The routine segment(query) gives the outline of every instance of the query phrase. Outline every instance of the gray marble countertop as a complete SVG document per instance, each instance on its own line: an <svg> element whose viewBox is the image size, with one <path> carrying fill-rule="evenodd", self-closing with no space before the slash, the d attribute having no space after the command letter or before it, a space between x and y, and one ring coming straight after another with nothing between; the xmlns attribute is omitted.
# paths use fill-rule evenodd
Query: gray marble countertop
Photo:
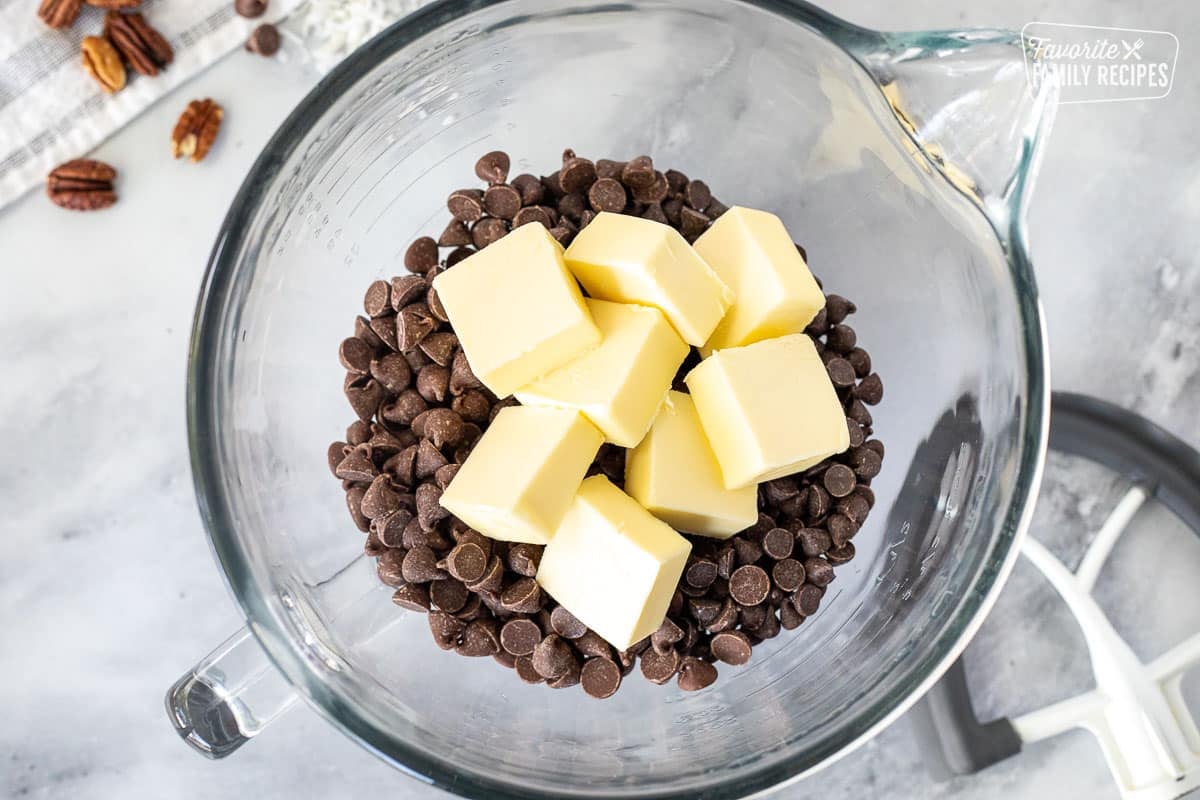
<svg viewBox="0 0 1200 800"><path fill-rule="evenodd" d="M213 235L245 171L273 130L317 78L291 60L262 62L237 52L159 104L98 150L97 157L119 163L152 162L153 168L126 171L120 204L109 212L68 219L36 192L0 212L0 434L0 736L0 797L269 798L364 796L446 797L391 770L300 706L228 761L203 761L177 740L163 713L162 691L199 657L241 623L212 557L195 507L188 464L184 414L185 369L192 309ZM1055 388L1087 392L1135 409L1200 446L1200 150L1196 134L1200 96L1193 55L1200 38L1200 7L1192 0L987 0L973 3L899 2L880 8L864 0L835 0L830 10L869 26L903 29L972 25L1018 27L1033 19L1170 30L1182 41L1177 78L1169 98L1151 102L1066 106L1060 110L1031 212L1031 238L1050 334ZM929 777L903 720L832 769L778 793L786 797L989 798L1117 798L1094 742L1082 732L1046 742L980 775L939 784ZM1124 605L1125 624L1142 632L1188 633L1200 629L1195 585L1200 556L1122 557L1097 590ZM165 138L186 99L223 97L230 111L218 150L200 166L168 161ZM1044 503L1057 504L1081 524L1054 532L1055 546L1068 558L1080 548L1098 484L1053 477ZM1020 637L1021 661L1086 677L1084 656L1064 650L1052 621L1039 621ZM1188 620L1129 597L1151 581L1190 610ZM1010 678L1014 659L986 651L999 681ZM1044 590L1000 606L1034 603L1035 612L1051 601Z"/></svg>

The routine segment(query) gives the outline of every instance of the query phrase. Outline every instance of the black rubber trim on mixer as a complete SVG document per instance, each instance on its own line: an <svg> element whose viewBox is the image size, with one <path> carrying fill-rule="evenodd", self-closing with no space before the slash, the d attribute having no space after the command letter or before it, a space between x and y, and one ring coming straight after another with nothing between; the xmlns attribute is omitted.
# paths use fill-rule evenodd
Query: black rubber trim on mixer
<svg viewBox="0 0 1200 800"><path fill-rule="evenodd" d="M1088 396L1065 392L1053 392L1049 444L1050 449L1095 461L1142 487L1177 516L1200 536L1200 453L1182 440L1141 416L1107 402ZM922 746L922 755L931 774L939 779L975 773L1020 752L1023 743L1007 717L982 723L976 718L961 657L914 708L910 717Z"/></svg>

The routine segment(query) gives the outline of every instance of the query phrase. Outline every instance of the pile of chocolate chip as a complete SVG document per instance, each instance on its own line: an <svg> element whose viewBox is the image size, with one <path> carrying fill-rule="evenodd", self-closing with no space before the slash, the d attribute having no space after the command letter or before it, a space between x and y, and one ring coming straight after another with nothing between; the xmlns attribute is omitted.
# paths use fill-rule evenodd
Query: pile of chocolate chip
<svg viewBox="0 0 1200 800"><path fill-rule="evenodd" d="M649 157L591 161L566 150L561 169L541 179L526 173L507 180L510 163L504 152L488 153L475 166L488 188L455 190L446 201L452 218L439 238L422 237L410 245L403 261L410 274L370 284L353 335L340 345L340 359L347 372L343 390L358 418L328 450L329 468L342 482L350 515L366 537L365 552L376 559L380 580L395 588L395 604L426 613L437 645L465 656L490 656L526 681L561 688L580 684L591 697L610 697L636 665L649 681L662 685L674 678L685 692L704 688L718 678L714 663L746 664L755 645L799 626L817 610L837 567L856 554L852 540L875 504L870 482L879 473L884 453L867 407L882 400L882 383L845 319L857 309L847 298L832 294L807 329L844 406L851 447L802 473L760 485L758 524L726 540L686 535L694 547L662 627L649 637L620 653L543 592L535 580L542 547L492 540L447 514L438 500L498 410L517 401L497 398L476 379L431 284L434 276L523 224L544 224L564 246L602 210L636 215L674 226L691 243L726 209L703 183L674 170L658 171ZM624 449L605 444L590 469L623 486ZM678 373L674 388L686 392L681 379L700 359L694 348Z"/></svg>

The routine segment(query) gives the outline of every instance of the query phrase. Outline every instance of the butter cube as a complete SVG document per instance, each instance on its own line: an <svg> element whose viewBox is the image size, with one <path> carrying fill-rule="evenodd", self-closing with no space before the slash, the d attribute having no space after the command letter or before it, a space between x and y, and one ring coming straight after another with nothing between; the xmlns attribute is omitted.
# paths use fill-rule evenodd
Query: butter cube
<svg viewBox="0 0 1200 800"><path fill-rule="evenodd" d="M793 334L739 347L716 351L693 369L685 379L706 435L720 466L724 485L731 490L801 471L850 446L845 414L823 364L810 339L804 334Z"/></svg>
<svg viewBox="0 0 1200 800"><path fill-rule="evenodd" d="M660 627L692 546L668 525L653 516L601 474L584 480L559 528L543 553L535 579L553 598L613 646L624 650Z"/></svg>
<svg viewBox="0 0 1200 800"><path fill-rule="evenodd" d="M780 219L772 213L734 206L720 217L694 242L694 249L735 293L735 301L704 346L704 354L717 349L742 346L766 339L802 332L825 303L825 297Z"/></svg>
<svg viewBox="0 0 1200 800"><path fill-rule="evenodd" d="M654 308L588 299L584 302L603 337L600 345L532 384L516 391L515 396L525 405L547 405L578 409L613 443L627 448L636 445L648 430L671 385L673 377L690 349L673 330L661 312Z"/></svg>
<svg viewBox="0 0 1200 800"><path fill-rule="evenodd" d="M688 394L671 391L649 432L636 448L627 452L625 480L625 490L644 507L657 517L677 529L700 535L724 539L755 524L758 518L756 484L730 490L724 487L720 467L704 433L692 399Z"/></svg>
<svg viewBox="0 0 1200 800"><path fill-rule="evenodd" d="M513 406L503 409L495 418L442 495L440 504L453 515L490 538L544 545L554 535L603 440L602 434L574 410Z"/></svg>
<svg viewBox="0 0 1200 800"><path fill-rule="evenodd" d="M564 265L561 246L542 225L524 225L438 276L432 282L476 377L499 397L503 397L559 367L600 342L600 334L586 310L579 287Z"/></svg>
<svg viewBox="0 0 1200 800"><path fill-rule="evenodd" d="M636 217L603 211L577 235L565 253L566 265L592 297L611 301L651 305L661 310L684 341L695 346L704 345L734 299L731 291L677 231L667 225Z"/></svg>

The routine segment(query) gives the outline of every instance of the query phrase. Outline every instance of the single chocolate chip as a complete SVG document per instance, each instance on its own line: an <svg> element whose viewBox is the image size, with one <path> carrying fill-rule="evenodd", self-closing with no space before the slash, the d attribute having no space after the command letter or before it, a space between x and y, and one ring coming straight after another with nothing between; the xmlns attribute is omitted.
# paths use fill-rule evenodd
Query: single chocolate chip
<svg viewBox="0 0 1200 800"><path fill-rule="evenodd" d="M376 566L377 574L380 581L389 586L396 587L403 586L406 582L403 576L402 564L406 556L403 550L387 550L379 556Z"/></svg>
<svg viewBox="0 0 1200 800"><path fill-rule="evenodd" d="M447 268L451 267L469 257L477 251L470 247L458 247L447 256L444 263Z"/></svg>
<svg viewBox="0 0 1200 800"><path fill-rule="evenodd" d="M391 310L391 288L389 282L381 280L376 280L370 284L364 296L363 307L369 317L373 318L381 316Z"/></svg>
<svg viewBox="0 0 1200 800"><path fill-rule="evenodd" d="M549 175L541 178L545 199L551 201L555 201L564 194L559 178L561 173L557 170Z"/></svg>
<svg viewBox="0 0 1200 800"><path fill-rule="evenodd" d="M352 447L356 447L363 444L367 444L374 432L373 427L373 423L363 420L356 420L346 428L346 437L348 444ZM374 455L372 452L367 455Z"/></svg>
<svg viewBox="0 0 1200 800"><path fill-rule="evenodd" d="M459 643L455 650L460 655L471 657L481 657L490 656L500 652L500 647L496 621L489 619L478 619L468 623Z"/></svg>
<svg viewBox="0 0 1200 800"><path fill-rule="evenodd" d="M418 522L425 531L432 531L436 523L448 516L448 512L440 506L440 500L442 491L435 483L423 483L416 488L415 497Z"/></svg>
<svg viewBox="0 0 1200 800"><path fill-rule="evenodd" d="M830 564L835 566L847 563L855 557L855 549L853 544L847 541L841 545L826 552L824 557Z"/></svg>
<svg viewBox="0 0 1200 800"><path fill-rule="evenodd" d="M511 221L521 208L521 193L513 187L505 184L498 184L489 187L485 192L483 202L485 211L494 217Z"/></svg>
<svg viewBox="0 0 1200 800"><path fill-rule="evenodd" d="M555 679L567 673L576 660L568 643L555 634L550 634L536 645L531 656L534 668L538 674L547 679Z"/></svg>
<svg viewBox="0 0 1200 800"><path fill-rule="evenodd" d="M855 473L851 468L843 464L833 464L825 471L822 481L824 486L832 497L839 498L848 496L853 490L856 484Z"/></svg>
<svg viewBox="0 0 1200 800"><path fill-rule="evenodd" d="M406 250L404 258L404 265L411 273L423 273L427 271L438 263L438 255L437 242L429 236L423 236L412 242Z"/></svg>
<svg viewBox="0 0 1200 800"><path fill-rule="evenodd" d="M345 394L348 402L355 413L361 420L368 421L373 417L385 395L383 387L376 381L370 378L364 378L354 382L345 389Z"/></svg>
<svg viewBox="0 0 1200 800"><path fill-rule="evenodd" d="M797 610L804 616L810 616L816 613L823 595L822 589L811 583L807 583L793 596L793 602Z"/></svg>
<svg viewBox="0 0 1200 800"><path fill-rule="evenodd" d="M517 618L507 621L500 631L500 642L505 650L515 656L524 656L531 655L543 637L542 631L536 623L526 618Z"/></svg>
<svg viewBox="0 0 1200 800"><path fill-rule="evenodd" d="M706 627L714 620L721 609L721 603L717 600L705 597L698 597L687 600L689 613L702 627Z"/></svg>
<svg viewBox="0 0 1200 800"><path fill-rule="evenodd" d="M718 577L728 580L732 573L735 567L737 559L737 553L733 545L727 545L718 553L717 560L717 571Z"/></svg>
<svg viewBox="0 0 1200 800"><path fill-rule="evenodd" d="M272 56L278 52L282 43L282 37L277 27L269 23L265 23L258 26L252 31L245 44L245 50L266 57Z"/></svg>
<svg viewBox="0 0 1200 800"><path fill-rule="evenodd" d="M455 463L449 463L439 468L434 474L435 483L444 490L450 485L462 465Z"/></svg>
<svg viewBox="0 0 1200 800"><path fill-rule="evenodd" d="M505 220L496 218L484 218L475 223L471 228L472 240L475 247L481 250L502 238L508 233L508 224Z"/></svg>
<svg viewBox="0 0 1200 800"><path fill-rule="evenodd" d="M756 606L744 607L739 607L739 616L744 627L750 630L757 630L763 623L769 610L763 605Z"/></svg>
<svg viewBox="0 0 1200 800"><path fill-rule="evenodd" d="M751 657L752 647L750 640L745 634L739 631L725 631L714 636L710 645L711 652L716 658L725 663L737 666L747 663Z"/></svg>
<svg viewBox="0 0 1200 800"><path fill-rule="evenodd" d="M587 208L588 199L582 194L566 194L558 201L557 208L559 213L563 218L575 221L579 220L582 214Z"/></svg>
<svg viewBox="0 0 1200 800"><path fill-rule="evenodd" d="M807 583L823 588L833 581L834 577L834 572L830 564L822 558L816 557L805 559L804 564Z"/></svg>
<svg viewBox="0 0 1200 800"><path fill-rule="evenodd" d="M423 545L418 545L409 550L403 558L403 577L406 582L413 583L426 583L444 578L445 574L437 567L438 560L436 555L430 547Z"/></svg>
<svg viewBox="0 0 1200 800"><path fill-rule="evenodd" d="M559 174L559 183L566 194L586 192L591 185L596 181L597 177L595 166L591 160L576 157L565 160Z"/></svg>
<svg viewBox="0 0 1200 800"><path fill-rule="evenodd" d="M668 617L650 637L651 646L659 654L665 653L684 637L684 630Z"/></svg>
<svg viewBox="0 0 1200 800"><path fill-rule="evenodd" d="M468 588L476 592L499 592L502 586L504 575L504 566L499 556L493 555L490 559L484 575L479 581L469 584Z"/></svg>
<svg viewBox="0 0 1200 800"><path fill-rule="evenodd" d="M621 173L626 163L609 159L598 159L595 163L595 167L598 179L609 178L620 180Z"/></svg>
<svg viewBox="0 0 1200 800"><path fill-rule="evenodd" d="M438 322L430 313L428 307L423 303L411 303L400 311L396 318L397 341L399 350L407 351L417 347L424 338L436 330Z"/></svg>
<svg viewBox="0 0 1200 800"><path fill-rule="evenodd" d="M761 603L766 599L770 589L770 582L766 572L762 568L752 565L744 565L735 570L730 579L729 586L730 593L734 600L743 606L752 606Z"/></svg>
<svg viewBox="0 0 1200 800"><path fill-rule="evenodd" d="M408 275L392 279L390 297L392 309L397 312L424 296L428 290L428 284L424 277L417 275Z"/></svg>
<svg viewBox="0 0 1200 800"><path fill-rule="evenodd" d="M618 213L624 210L627 200L625 187L618 181L612 178L600 178L588 189L588 197L591 207L598 212L604 211Z"/></svg>
<svg viewBox="0 0 1200 800"><path fill-rule="evenodd" d="M453 356L448 387L452 395L460 395L471 389L481 388L482 384L473 372L464 351L460 350Z"/></svg>
<svg viewBox="0 0 1200 800"><path fill-rule="evenodd" d="M461 189L450 194L447 201L447 207L453 217L458 220L465 223L472 223L481 218L483 214L483 208L482 204L483 192L477 189Z"/></svg>
<svg viewBox="0 0 1200 800"><path fill-rule="evenodd" d="M795 542L795 538L791 531L783 528L774 528L765 535L762 545L764 552L771 558L778 561L787 558L791 555Z"/></svg>
<svg viewBox="0 0 1200 800"><path fill-rule="evenodd" d="M473 543L459 543L446 555L444 568L451 576L466 583L473 583L479 580L484 576L488 562L488 556L481 547Z"/></svg>
<svg viewBox="0 0 1200 800"><path fill-rule="evenodd" d="M449 579L434 581L429 587L429 596L431 601L438 609L452 614L461 610L466 604L469 593L465 585L457 580Z"/></svg>
<svg viewBox="0 0 1200 800"><path fill-rule="evenodd" d="M492 151L482 156L475 164L475 174L482 180L492 184L502 183L506 180L510 166L510 159L507 153L500 151Z"/></svg>
<svg viewBox="0 0 1200 800"><path fill-rule="evenodd" d="M534 667L530 656L520 656L515 659L515 670L519 678L526 683L531 684L539 684L545 680L539 675Z"/></svg>
<svg viewBox="0 0 1200 800"><path fill-rule="evenodd" d="M420 396L430 403L442 403L447 396L450 376L449 368L436 364L429 364L418 371L415 384L416 390Z"/></svg>
<svg viewBox="0 0 1200 800"><path fill-rule="evenodd" d="M621 181L632 189L644 188L654 182L656 174L654 169L652 160L647 156L639 156L626 163L621 173Z"/></svg>
<svg viewBox="0 0 1200 800"><path fill-rule="evenodd" d="M566 673L554 679L547 681L547 685L551 688L556 689L568 688L579 684L581 676L581 668L578 660L573 658Z"/></svg>
<svg viewBox="0 0 1200 800"><path fill-rule="evenodd" d="M535 577L539 565L543 547L526 543L516 543L509 546L507 557L507 563L510 570L518 575L526 577Z"/></svg>
<svg viewBox="0 0 1200 800"><path fill-rule="evenodd" d="M403 390L394 402L383 406L380 410L380 415L384 421L396 425L406 426L411 424L414 419L428 408L426 400L414 389Z"/></svg>
<svg viewBox="0 0 1200 800"><path fill-rule="evenodd" d="M850 450L849 460L854 472L859 478L869 480L878 475L881 469L882 459L875 449L864 446Z"/></svg>
<svg viewBox="0 0 1200 800"><path fill-rule="evenodd" d="M767 533L772 529L777 527L775 519L770 515L760 511L756 523L741 533L756 543L760 544Z"/></svg>
<svg viewBox="0 0 1200 800"><path fill-rule="evenodd" d="M438 245L444 247L459 247L471 244L471 237L470 232L466 225L462 220L452 219L447 225L437 240Z"/></svg>
<svg viewBox="0 0 1200 800"><path fill-rule="evenodd" d="M646 210L641 215L641 217L661 224L668 224L668 219L662 206L657 203L647 204Z"/></svg>
<svg viewBox="0 0 1200 800"><path fill-rule="evenodd" d="M251 19L259 17L265 13L268 4L266 0L235 0L234 6L236 13L243 17Z"/></svg>
<svg viewBox="0 0 1200 800"><path fill-rule="evenodd" d="M501 595L501 604L507 610L520 613L535 613L541 608L545 601L544 593L533 578L521 577L505 588Z"/></svg>
<svg viewBox="0 0 1200 800"><path fill-rule="evenodd" d="M824 336L829 330L828 316L826 308L821 308L805 328L805 332L811 337L815 337Z"/></svg>
<svg viewBox="0 0 1200 800"><path fill-rule="evenodd" d="M779 609L779 618L780 626L785 630L793 630L801 625L805 619L796 608L793 602L789 601L782 603Z"/></svg>
<svg viewBox="0 0 1200 800"><path fill-rule="evenodd" d="M327 451L327 464L332 474L338 477L337 472L338 467L352 448L347 442L335 441L328 446Z"/></svg>
<svg viewBox="0 0 1200 800"><path fill-rule="evenodd" d="M450 650L455 649L468 624L444 612L435 610L428 613L428 622L435 641L442 650Z"/></svg>
<svg viewBox="0 0 1200 800"><path fill-rule="evenodd" d="M335 471L336 477L345 480L364 482L373 481L377 473L372 457L372 452L369 446L359 445L345 454Z"/></svg>
<svg viewBox="0 0 1200 800"><path fill-rule="evenodd" d="M784 592L790 593L796 591L803 583L805 579L805 572L802 562L792 558L787 558L778 562L772 569L772 578L776 587Z"/></svg>
<svg viewBox="0 0 1200 800"><path fill-rule="evenodd" d="M544 187L539 179L529 174L522 174L515 177L511 182L512 186L517 189L520 194L522 205L527 206L534 206L539 204L543 201L545 193Z"/></svg>
<svg viewBox="0 0 1200 800"><path fill-rule="evenodd" d="M374 349L378 349L384 346L384 342L375 332L371 327L371 323L376 320L357 315L355 322L355 337L363 340Z"/></svg>
<svg viewBox="0 0 1200 800"><path fill-rule="evenodd" d="M871 360L868 352L859 347L855 347L846 354L846 358L854 369L857 377L862 378L867 376L871 371Z"/></svg>
<svg viewBox="0 0 1200 800"><path fill-rule="evenodd" d="M864 403L868 405L876 405L882 400L883 394L883 386L880 378L877 373L872 373L863 378L855 390L855 395Z"/></svg>
<svg viewBox="0 0 1200 800"><path fill-rule="evenodd" d="M595 212L589 209L584 211L580 216L578 225L580 230L587 226L596 217Z"/></svg>
<svg viewBox="0 0 1200 800"><path fill-rule="evenodd" d="M418 447L414 445L406 448L390 458L383 464L382 469L393 477L398 484L408 487L414 486L415 468L415 462L418 451Z"/></svg>
<svg viewBox="0 0 1200 800"><path fill-rule="evenodd" d="M866 499L860 495L853 493L836 506L836 510L841 514L845 516L856 525L861 525L868 515L870 510L870 506Z"/></svg>
<svg viewBox="0 0 1200 800"><path fill-rule="evenodd" d="M836 294L828 294L826 297L826 309L830 325L836 325L842 323L848 315L854 313L857 309L855 305L844 297Z"/></svg>
<svg viewBox="0 0 1200 800"><path fill-rule="evenodd" d="M653 181L644 187L633 187L632 196L633 200L640 203L662 203L669 196L669 187L665 176L659 172L655 172Z"/></svg>
<svg viewBox="0 0 1200 800"><path fill-rule="evenodd" d="M368 373L370 364L374 354L373 348L360 338L351 337L342 341L339 347L339 361L345 369L358 375L364 375Z"/></svg>
<svg viewBox="0 0 1200 800"><path fill-rule="evenodd" d="M387 517L373 522L373 526L378 521L378 538L384 546L391 548L399 548L403 546L403 533L413 519L413 515L408 509L402 508Z"/></svg>
<svg viewBox="0 0 1200 800"><path fill-rule="evenodd" d="M688 182L684 191L684 199L691 208L703 212L708 208L712 201L712 197L711 192L707 184L702 181L697 180ZM668 179L670 179L670 173L668 173Z"/></svg>
<svg viewBox="0 0 1200 800"><path fill-rule="evenodd" d="M371 519L384 517L400 509L400 500L393 487L390 476L385 474L375 477L363 498L361 508L363 513Z"/></svg>
<svg viewBox="0 0 1200 800"><path fill-rule="evenodd" d="M643 676L651 682L659 685L666 684L675 674L680 664L680 656L673 648L662 654L652 649L641 654L640 661L640 666Z"/></svg>
<svg viewBox="0 0 1200 800"><path fill-rule="evenodd" d="M845 404L846 416L864 426L870 426L873 422L872 416L862 401L851 394L851 399Z"/></svg>
<svg viewBox="0 0 1200 800"><path fill-rule="evenodd" d="M448 332L435 332L425 337L420 344L421 350L435 363L442 366L449 366L455 353L460 345L456 334Z"/></svg>
<svg viewBox="0 0 1200 800"><path fill-rule="evenodd" d="M514 669L516 664L516 657L502 650L500 652L493 655L493 660L505 667L510 669Z"/></svg>
<svg viewBox="0 0 1200 800"><path fill-rule="evenodd" d="M834 386L838 388L846 388L854 385L856 377L853 367L848 360L839 357L835 357L826 362L826 370Z"/></svg>
<svg viewBox="0 0 1200 800"><path fill-rule="evenodd" d="M705 230L709 223L708 218L702 213L685 206L680 210L680 222L681 232L686 240L690 243L694 242Z"/></svg>
<svg viewBox="0 0 1200 800"><path fill-rule="evenodd" d="M526 206L518 211L513 219L513 226L514 228L531 223L538 223L547 228L551 228L553 224L550 217L545 208L538 206Z"/></svg>
<svg viewBox="0 0 1200 800"><path fill-rule="evenodd" d="M679 670L678 687L684 691L698 691L711 685L717 678L717 671L713 665L700 659L692 657L688 657L682 660Z"/></svg>
<svg viewBox="0 0 1200 800"><path fill-rule="evenodd" d="M851 448L859 447L865 442L865 434L861 425L847 416L846 420L849 438L849 443Z"/></svg>
<svg viewBox="0 0 1200 800"><path fill-rule="evenodd" d="M737 556L736 560L738 564L745 565L754 564L763 554L761 546L752 540L741 537L737 537L733 541L735 551ZM732 580L732 573L729 579Z"/></svg>
<svg viewBox="0 0 1200 800"><path fill-rule="evenodd" d="M707 626L707 630L711 633L715 633L734 628L738 622L738 606L730 596L724 596L721 601L721 606L718 612L714 618Z"/></svg>
<svg viewBox="0 0 1200 800"><path fill-rule="evenodd" d="M464 421L473 422L486 422L492 404L482 392L473 389L462 392L459 396L454 397L451 403L451 409L460 415ZM454 383L454 372L452 366L451 375L451 391L453 395Z"/></svg>
<svg viewBox="0 0 1200 800"><path fill-rule="evenodd" d="M389 313L370 320L369 324L370 328L377 338L389 349L393 351L399 350L396 315Z"/></svg>
<svg viewBox="0 0 1200 800"><path fill-rule="evenodd" d="M685 579L688 584L697 588L704 589L711 585L717 577L717 565L712 561L705 559L699 559L690 564L685 571Z"/></svg>
<svg viewBox="0 0 1200 800"><path fill-rule="evenodd" d="M575 649L585 657L606 658L611 659L613 654L611 646L601 637L589 629L585 634L572 642Z"/></svg>
<svg viewBox="0 0 1200 800"><path fill-rule="evenodd" d="M580 678L584 692L593 698L602 699L610 697L617 691L621 682L621 670L614 662L606 658L591 658L582 666Z"/></svg>
<svg viewBox="0 0 1200 800"><path fill-rule="evenodd" d="M765 499L769 504L777 506L800 493L800 488L795 479L789 476L772 480L762 484L762 489Z"/></svg>
<svg viewBox="0 0 1200 800"><path fill-rule="evenodd" d="M578 639L586 633L587 627L564 607L558 606L551 613L551 625L555 633L569 640Z"/></svg>
<svg viewBox="0 0 1200 800"><path fill-rule="evenodd" d="M394 603L408 610L423 612L429 610L431 603L428 590L425 586L416 584L403 584L393 594L392 599Z"/></svg>
<svg viewBox="0 0 1200 800"><path fill-rule="evenodd" d="M821 486L814 485L809 488L809 493L807 513L810 519L814 521L821 519L828 513L831 505L831 499L827 490Z"/></svg>
<svg viewBox="0 0 1200 800"><path fill-rule="evenodd" d="M447 408L436 408L429 411L425 421L425 435L437 448L452 447L462 443L465 427L463 420L456 412Z"/></svg>
<svg viewBox="0 0 1200 800"><path fill-rule="evenodd" d="M826 343L828 348L836 353L843 354L849 353L856 345L857 341L855 332L850 326L843 324L834 324L830 329L826 336Z"/></svg>

